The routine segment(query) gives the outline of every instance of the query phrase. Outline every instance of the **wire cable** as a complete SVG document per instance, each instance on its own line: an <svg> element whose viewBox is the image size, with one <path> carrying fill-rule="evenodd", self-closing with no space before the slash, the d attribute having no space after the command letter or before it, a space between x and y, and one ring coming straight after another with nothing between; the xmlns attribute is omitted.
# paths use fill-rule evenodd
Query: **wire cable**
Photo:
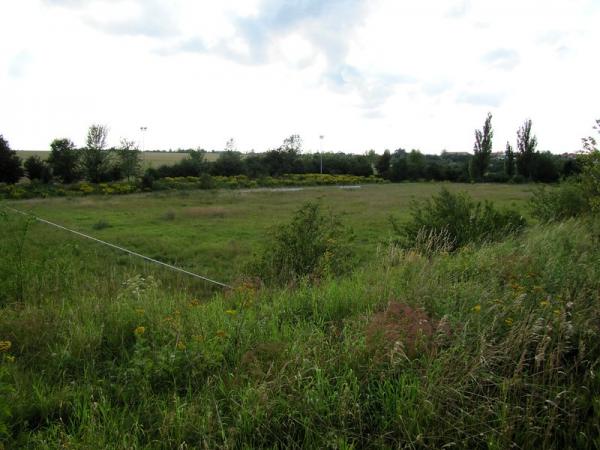
<svg viewBox="0 0 600 450"><path fill-rule="evenodd" d="M201 279L207 282L215 284L225 288L232 289L232 286L203 276L158 260L149 257L125 248L99 239L88 235L41 218L29 213L4 205L5 208L22 215L30 217L39 222L47 224L96 242L151 262L188 275L194 277Z"/></svg>

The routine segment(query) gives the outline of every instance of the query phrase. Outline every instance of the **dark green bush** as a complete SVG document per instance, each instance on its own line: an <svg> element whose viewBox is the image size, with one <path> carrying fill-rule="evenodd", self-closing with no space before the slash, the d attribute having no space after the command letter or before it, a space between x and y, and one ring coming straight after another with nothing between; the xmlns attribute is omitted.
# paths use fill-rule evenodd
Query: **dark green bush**
<svg viewBox="0 0 600 450"><path fill-rule="evenodd" d="M267 284L283 284L297 281L304 277L317 278L340 274L350 269L352 264L353 254L349 244L353 238L351 231L345 228L338 218L330 212L326 213L318 203L308 202L296 211L290 223L282 225L275 229L272 238L265 247L259 260L249 269Z"/></svg>
<svg viewBox="0 0 600 450"><path fill-rule="evenodd" d="M453 194L443 187L438 194L423 202L414 202L411 206L411 220L401 224L392 219L392 226L398 236L397 243L406 248L414 248L422 252L452 251L469 243L478 243L498 240L523 228L526 224L525 220L517 210L499 210L490 202L475 202L465 193Z"/></svg>
<svg viewBox="0 0 600 450"><path fill-rule="evenodd" d="M589 211L589 206L583 189L581 183L571 182L565 182L557 187L552 187L542 186L534 190L533 195L529 203L533 217L543 222L547 222L567 219L567 218L579 216Z"/></svg>

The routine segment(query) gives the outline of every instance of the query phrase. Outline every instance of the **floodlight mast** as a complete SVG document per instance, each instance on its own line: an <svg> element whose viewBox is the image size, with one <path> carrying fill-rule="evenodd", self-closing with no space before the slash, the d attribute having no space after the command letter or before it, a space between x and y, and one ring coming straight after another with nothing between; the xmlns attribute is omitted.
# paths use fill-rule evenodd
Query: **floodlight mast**
<svg viewBox="0 0 600 450"><path fill-rule="evenodd" d="M142 146L142 151L145 151L145 139L144 139L146 131L147 131L147 126L140 126Z"/></svg>
<svg viewBox="0 0 600 450"><path fill-rule="evenodd" d="M323 167L322 148L322 143L324 138L324 134L319 136L320 140L320 152L319 150L320 158L320 173L323 174Z"/></svg>

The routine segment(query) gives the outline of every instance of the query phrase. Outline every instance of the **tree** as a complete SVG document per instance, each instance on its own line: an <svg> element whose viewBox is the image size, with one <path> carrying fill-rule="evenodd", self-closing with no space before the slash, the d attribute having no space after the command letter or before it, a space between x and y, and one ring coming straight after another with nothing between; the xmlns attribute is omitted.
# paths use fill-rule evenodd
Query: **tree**
<svg viewBox="0 0 600 450"><path fill-rule="evenodd" d="M389 174L391 162L391 156L390 151L386 149L382 155L378 159L375 167L378 175L385 179L389 178Z"/></svg>
<svg viewBox="0 0 600 450"><path fill-rule="evenodd" d="M245 173L244 161L243 161L240 152L228 150L222 153L215 162L212 169L214 175L227 176L231 176L243 174Z"/></svg>
<svg viewBox="0 0 600 450"><path fill-rule="evenodd" d="M418 180L424 177L425 162L426 163L424 155L417 149L412 149L407 158L407 175L410 180Z"/></svg>
<svg viewBox="0 0 600 450"><path fill-rule="evenodd" d="M24 165L27 176L30 180L38 180L44 183L49 183L52 178L52 174L50 169L47 163L43 161L36 155L30 157L25 161Z"/></svg>
<svg viewBox="0 0 600 450"><path fill-rule="evenodd" d="M234 139L232 138L230 138L226 143L225 147L225 151L227 151L232 152L237 151L237 146Z"/></svg>
<svg viewBox="0 0 600 450"><path fill-rule="evenodd" d="M0 134L0 182L3 182L13 184L19 181L24 174L21 161L15 151L11 150L8 142Z"/></svg>
<svg viewBox="0 0 600 450"><path fill-rule="evenodd" d="M303 142L299 134L294 134L284 139L282 146L279 148L284 151L291 152L296 154L300 154L302 152L302 148Z"/></svg>
<svg viewBox="0 0 600 450"><path fill-rule="evenodd" d="M124 138L120 142L120 147L116 151L119 166L122 175L129 180L138 176L141 171L141 153L134 141L130 141Z"/></svg>
<svg viewBox="0 0 600 450"><path fill-rule="evenodd" d="M52 171L54 176L60 178L63 183L72 183L79 180L82 177L79 169L80 151L76 149L74 143L68 139L64 138L62 139L54 139L50 145L51 151L47 161Z"/></svg>
<svg viewBox="0 0 600 450"><path fill-rule="evenodd" d="M477 181L482 179L488 167L492 150L492 143L493 133L491 121L492 117L491 113L488 113L482 130L475 130L475 135L474 154L470 163L470 172L472 180L476 180Z"/></svg>
<svg viewBox="0 0 600 450"><path fill-rule="evenodd" d="M543 152L541 153L535 153L532 167L531 178L535 181L547 183L554 182L558 182L560 175L557 158L549 152Z"/></svg>
<svg viewBox="0 0 600 450"><path fill-rule="evenodd" d="M504 162L504 171L509 179L513 177L515 173L515 156L511 145L507 140Z"/></svg>
<svg viewBox="0 0 600 450"><path fill-rule="evenodd" d="M518 153L516 157L517 172L522 176L528 179L532 179L535 161L535 152L537 144L537 138L533 135L531 130L532 126L532 122L530 118L517 130L517 143Z"/></svg>
<svg viewBox="0 0 600 450"><path fill-rule="evenodd" d="M302 172L303 166L299 158L302 147L302 140L300 136L296 134L290 136L284 140L281 146L276 149L270 150L265 153L263 160L269 174L276 176L289 173L295 173Z"/></svg>
<svg viewBox="0 0 600 450"><path fill-rule="evenodd" d="M101 182L107 177L110 167L110 152L105 150L108 131L108 127L104 125L94 124L89 127L86 140L86 146L83 150L81 163L84 174L88 181L95 183Z"/></svg>

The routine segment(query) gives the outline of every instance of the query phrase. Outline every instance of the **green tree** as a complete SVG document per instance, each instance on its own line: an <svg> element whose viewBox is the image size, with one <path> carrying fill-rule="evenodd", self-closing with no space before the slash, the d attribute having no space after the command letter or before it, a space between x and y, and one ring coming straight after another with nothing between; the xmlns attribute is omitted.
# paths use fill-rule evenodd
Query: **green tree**
<svg viewBox="0 0 600 450"><path fill-rule="evenodd" d="M107 176L110 169L111 159L111 153L106 148L106 141L108 133L108 127L104 125L94 124L89 127L86 140L86 146L83 150L81 162L82 168L85 176L88 181L95 183L103 181Z"/></svg>
<svg viewBox="0 0 600 450"><path fill-rule="evenodd" d="M383 178L387 179L389 178L389 174L391 163L391 155L390 151L386 149L382 155L378 158L376 165L377 174Z"/></svg>
<svg viewBox="0 0 600 450"><path fill-rule="evenodd" d="M475 130L474 154L470 162L470 173L472 180L478 181L482 179L488 167L492 150L492 143L493 133L491 121L492 117L491 113L488 113L482 130Z"/></svg>
<svg viewBox="0 0 600 450"><path fill-rule="evenodd" d="M515 173L515 155L511 145L507 140L506 146L504 162L504 171L509 179L513 177Z"/></svg>
<svg viewBox="0 0 600 450"><path fill-rule="evenodd" d="M532 123L531 119L527 119L517 132L517 146L518 152L516 156L516 165L518 174L528 179L532 179L534 169L536 154L537 138L532 133Z"/></svg>
<svg viewBox="0 0 600 450"><path fill-rule="evenodd" d="M0 182L3 182L13 184L19 181L24 174L21 161L15 151L11 150L8 142L0 134Z"/></svg>
<svg viewBox="0 0 600 450"><path fill-rule="evenodd" d="M72 183L79 180L81 177L81 173L79 169L79 164L81 153L80 151L76 149L74 143L68 139L65 138L61 139L54 139L50 145L51 151L47 161L52 171L54 176L60 178L63 183Z"/></svg>
<svg viewBox="0 0 600 450"><path fill-rule="evenodd" d="M420 151L416 149L412 149L407 158L407 175L410 180L418 180L424 177L425 173L425 168L426 162L425 157Z"/></svg>
<svg viewBox="0 0 600 450"><path fill-rule="evenodd" d="M583 190L588 199L591 210L595 213L600 213L600 151L597 146L597 140L592 136L583 139L583 146L586 153L579 156L578 161L582 170L581 179ZM600 134L600 118L593 128Z"/></svg>
<svg viewBox="0 0 600 450"><path fill-rule="evenodd" d="M52 178L52 174L50 169L47 163L42 160L39 156L35 155L31 156L25 161L24 166L27 177L31 180L38 180L44 183L49 183Z"/></svg>
<svg viewBox="0 0 600 450"><path fill-rule="evenodd" d="M142 160L141 159L142 156L140 151L135 142L123 138L121 139L119 148L115 151L117 158L117 165L118 163L122 175L129 180L138 177L141 171Z"/></svg>
<svg viewBox="0 0 600 450"><path fill-rule="evenodd" d="M227 176L231 176L243 174L245 173L245 167L240 152L228 150L220 154L220 155L213 165L212 170L214 175Z"/></svg>

